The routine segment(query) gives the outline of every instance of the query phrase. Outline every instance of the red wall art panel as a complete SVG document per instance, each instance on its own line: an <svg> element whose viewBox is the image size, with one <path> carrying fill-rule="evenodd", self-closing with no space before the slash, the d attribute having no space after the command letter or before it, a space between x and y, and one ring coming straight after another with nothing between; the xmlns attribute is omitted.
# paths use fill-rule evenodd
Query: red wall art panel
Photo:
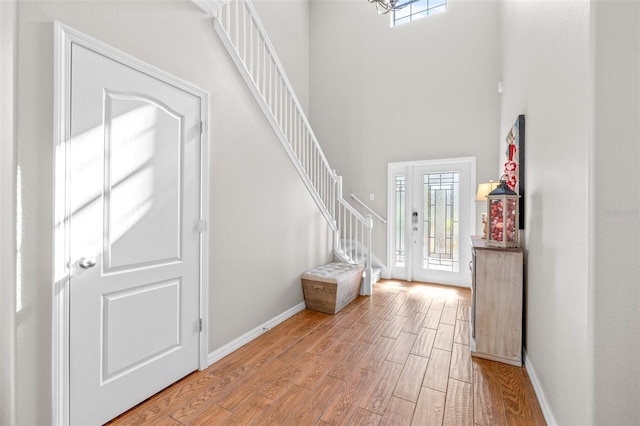
<svg viewBox="0 0 640 426"><path fill-rule="evenodd" d="M524 229L525 219L525 119L525 115L519 115L514 124L510 129L507 135L506 140L507 147L506 152L506 161L504 165L504 174L506 175L508 187L520 195L519 204L519 229Z"/></svg>

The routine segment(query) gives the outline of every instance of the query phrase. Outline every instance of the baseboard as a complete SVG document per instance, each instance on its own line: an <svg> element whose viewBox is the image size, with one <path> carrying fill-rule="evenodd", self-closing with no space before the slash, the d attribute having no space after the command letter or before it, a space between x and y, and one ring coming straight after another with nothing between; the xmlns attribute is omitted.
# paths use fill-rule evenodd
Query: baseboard
<svg viewBox="0 0 640 426"><path fill-rule="evenodd" d="M554 426L558 424L554 417L545 395L543 391L536 373L535 368L531 361L527 356L526 350L525 350L523 356L525 367L529 376L537 398L546 422L549 426Z"/></svg>
<svg viewBox="0 0 640 426"><path fill-rule="evenodd" d="M261 335L267 331L305 309L306 305L305 302L301 302L301 303L291 308L268 321L232 341L218 349L208 354L208 364L209 366L233 352Z"/></svg>

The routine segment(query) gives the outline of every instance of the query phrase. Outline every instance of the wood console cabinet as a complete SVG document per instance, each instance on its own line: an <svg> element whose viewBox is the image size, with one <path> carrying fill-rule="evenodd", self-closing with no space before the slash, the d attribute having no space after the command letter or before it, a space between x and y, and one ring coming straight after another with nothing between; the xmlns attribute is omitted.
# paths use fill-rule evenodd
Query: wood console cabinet
<svg viewBox="0 0 640 426"><path fill-rule="evenodd" d="M507 249L487 247L482 237L472 237L472 259L471 263L472 283L471 332L471 355L522 367L522 327L523 297L523 264L524 258L522 249Z"/></svg>

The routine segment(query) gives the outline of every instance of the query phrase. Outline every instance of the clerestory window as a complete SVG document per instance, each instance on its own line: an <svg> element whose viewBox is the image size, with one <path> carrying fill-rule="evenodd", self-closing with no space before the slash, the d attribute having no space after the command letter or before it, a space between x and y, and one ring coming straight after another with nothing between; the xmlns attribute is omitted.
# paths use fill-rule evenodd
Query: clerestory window
<svg viewBox="0 0 640 426"><path fill-rule="evenodd" d="M391 26L394 27L402 24L407 23L426 16L432 15L446 11L447 4L447 0L398 0L398 5L407 5L391 13Z"/></svg>

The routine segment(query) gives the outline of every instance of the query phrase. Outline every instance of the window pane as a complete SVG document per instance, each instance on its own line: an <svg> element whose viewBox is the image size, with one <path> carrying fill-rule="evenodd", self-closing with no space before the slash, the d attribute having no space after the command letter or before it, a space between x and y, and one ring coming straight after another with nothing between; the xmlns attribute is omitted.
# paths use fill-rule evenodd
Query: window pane
<svg viewBox="0 0 640 426"><path fill-rule="evenodd" d="M404 8L394 12L396 21L396 23L402 18L406 17L410 15L411 8L412 7L408 6Z"/></svg>
<svg viewBox="0 0 640 426"><path fill-rule="evenodd" d="M445 5L436 7L429 10L429 14L432 15L439 13L441 13L446 11L446 3Z"/></svg>
<svg viewBox="0 0 640 426"><path fill-rule="evenodd" d="M397 5L404 5L406 6L392 13L392 26L396 26L408 22L427 16L439 13L446 11L446 0L399 0Z"/></svg>
<svg viewBox="0 0 640 426"><path fill-rule="evenodd" d="M433 206L431 213L434 223L434 238L435 242L434 253L439 254L447 254L446 245L446 239L447 207L446 199L447 197L447 191L442 189L433 190L434 200Z"/></svg>
<svg viewBox="0 0 640 426"><path fill-rule="evenodd" d="M418 19L422 17L425 17L429 15L429 11L427 10L423 10L425 11L422 11L411 16L412 20L414 20Z"/></svg>
<svg viewBox="0 0 640 426"><path fill-rule="evenodd" d="M416 14L426 10L428 9L428 1L426 0L417 0L416 2L412 3L411 7L412 9L412 14Z"/></svg>

